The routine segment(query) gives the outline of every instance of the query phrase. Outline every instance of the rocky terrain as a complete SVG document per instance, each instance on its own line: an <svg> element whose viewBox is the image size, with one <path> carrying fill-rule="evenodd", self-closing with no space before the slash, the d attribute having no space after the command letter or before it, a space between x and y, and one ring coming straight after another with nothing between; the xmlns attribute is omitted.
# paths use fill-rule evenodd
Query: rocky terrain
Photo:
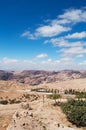
<svg viewBox="0 0 86 130"><path fill-rule="evenodd" d="M48 92L41 92L31 91L34 89L44 89L50 91L56 91L60 93L62 97L61 102L66 102L69 97L64 95L65 90L74 89L72 90L81 91L86 91L86 71L70 71L67 70L63 71L56 72L46 71L32 71L14 72L0 71L0 126L0 130L86 130L86 126L85 128L78 128L74 125L71 124L63 113L60 107L61 106L53 106L53 105L55 101L48 98L47 97ZM5 104L3 105L1 102L2 100ZM71 94L71 98L75 98L72 96Z"/></svg>
<svg viewBox="0 0 86 130"><path fill-rule="evenodd" d="M43 104L41 100L39 102L35 101L37 102L32 103L31 102L32 110L28 103L23 103L23 108L21 103L20 107L19 105L19 110L17 110L14 114L12 118L12 120L10 124L7 129L8 130L22 130L26 129L27 130L53 130L53 129L55 130L59 129L57 130L76 130L73 128L67 127L65 124L65 117L61 112L60 108L58 106L56 109L49 105L48 106L46 102L43 107ZM63 121L61 121L61 119L63 116ZM57 111L57 115L56 113Z"/></svg>
<svg viewBox="0 0 86 130"><path fill-rule="evenodd" d="M55 71L48 71L32 70L26 70L21 72L17 72L11 71L12 72L6 71L2 71L1 69L0 74L0 80L7 80L5 81L9 80L18 81L16 82L25 83L31 85L35 85L47 83L51 83L61 81L76 79L81 78L86 78L86 71L79 71L71 70Z"/></svg>
<svg viewBox="0 0 86 130"><path fill-rule="evenodd" d="M32 129L37 130L55 130L53 129L58 130L56 129L61 130L82 130L80 127L79 129L74 126L72 126L72 124L68 122L65 116L62 112L60 108L61 107L53 107L52 104L51 100L46 100L46 101L43 105L43 102L41 98L40 100L32 102L26 103L28 102L24 103L17 104L9 105L11 104L7 105L3 106L4 105L0 105L0 117L1 117L0 119L2 119L4 120L1 120L0 125L0 130L34 130Z"/></svg>

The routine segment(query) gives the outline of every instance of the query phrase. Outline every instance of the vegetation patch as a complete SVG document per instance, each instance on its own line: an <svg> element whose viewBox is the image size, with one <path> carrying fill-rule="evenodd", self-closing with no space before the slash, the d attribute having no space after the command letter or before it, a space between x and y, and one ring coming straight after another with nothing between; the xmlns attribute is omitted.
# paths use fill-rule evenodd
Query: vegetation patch
<svg viewBox="0 0 86 130"><path fill-rule="evenodd" d="M72 100L68 100L68 102L64 103L62 103L61 107L64 113L66 114L68 119L71 123L76 125L77 127L86 126L86 101L80 100L76 100L70 99Z"/></svg>
<svg viewBox="0 0 86 130"><path fill-rule="evenodd" d="M76 94L76 98L81 99L83 98L86 99L86 92L79 92L77 93Z"/></svg>
<svg viewBox="0 0 86 130"><path fill-rule="evenodd" d="M8 101L6 100L2 100L1 99L0 104L7 105L8 103Z"/></svg>
<svg viewBox="0 0 86 130"><path fill-rule="evenodd" d="M49 94L51 95L47 95L47 99L48 98L55 100L54 106L59 105L60 102L56 102L58 101L56 100L61 98L61 95L59 94Z"/></svg>

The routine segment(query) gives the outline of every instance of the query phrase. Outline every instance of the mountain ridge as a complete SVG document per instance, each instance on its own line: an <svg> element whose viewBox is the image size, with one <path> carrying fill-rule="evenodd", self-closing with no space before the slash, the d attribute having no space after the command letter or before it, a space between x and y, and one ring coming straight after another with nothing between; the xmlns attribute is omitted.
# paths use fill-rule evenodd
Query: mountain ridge
<svg viewBox="0 0 86 130"><path fill-rule="evenodd" d="M82 71L84 70L66 70L56 71L52 71L36 70L25 70L20 72L14 71L10 71L0 70L0 80L4 80L6 81L11 80L16 81L21 83L25 83L31 85L36 85L45 83L49 83L61 81L76 79L81 78L86 78L86 70Z"/></svg>

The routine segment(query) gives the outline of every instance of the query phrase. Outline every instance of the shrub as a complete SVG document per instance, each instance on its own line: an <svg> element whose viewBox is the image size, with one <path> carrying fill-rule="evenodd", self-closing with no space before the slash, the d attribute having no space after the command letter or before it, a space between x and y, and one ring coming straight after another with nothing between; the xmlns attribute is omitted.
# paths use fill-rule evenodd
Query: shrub
<svg viewBox="0 0 86 130"><path fill-rule="evenodd" d="M5 105L9 103L8 102L7 100L1 100L0 103L1 104Z"/></svg>
<svg viewBox="0 0 86 130"><path fill-rule="evenodd" d="M9 99L9 103L12 104L20 103L22 101L14 99Z"/></svg>
<svg viewBox="0 0 86 130"><path fill-rule="evenodd" d="M67 116L68 120L74 124L76 124L76 126L79 126L77 127L82 126L86 126L86 101L77 100L79 101L75 100L72 99L70 100L66 103L62 103L61 107L63 111Z"/></svg>
<svg viewBox="0 0 86 130"><path fill-rule="evenodd" d="M80 98L78 99L82 98L86 98L86 92L78 92L80 93L76 93L76 98Z"/></svg>
<svg viewBox="0 0 86 130"><path fill-rule="evenodd" d="M54 99L55 101L55 104L53 105L58 105L57 101L56 100L57 99L61 98L61 95L59 94L51 94L47 96L47 98Z"/></svg>

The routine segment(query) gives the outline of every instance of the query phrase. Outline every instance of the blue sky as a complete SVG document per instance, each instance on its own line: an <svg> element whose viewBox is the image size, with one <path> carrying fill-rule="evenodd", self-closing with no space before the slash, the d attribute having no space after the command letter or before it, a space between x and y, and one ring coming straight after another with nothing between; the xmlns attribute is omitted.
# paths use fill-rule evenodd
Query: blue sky
<svg viewBox="0 0 86 130"><path fill-rule="evenodd" d="M11 70L18 70L33 69L52 70L73 69L86 69L86 0L0 0L0 69Z"/></svg>

